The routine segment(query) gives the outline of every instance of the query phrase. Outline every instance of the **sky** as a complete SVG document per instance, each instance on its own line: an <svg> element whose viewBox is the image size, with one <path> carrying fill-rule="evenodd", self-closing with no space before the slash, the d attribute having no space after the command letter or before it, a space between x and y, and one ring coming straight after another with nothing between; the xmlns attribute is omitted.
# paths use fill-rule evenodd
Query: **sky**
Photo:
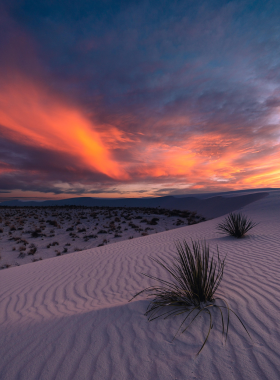
<svg viewBox="0 0 280 380"><path fill-rule="evenodd" d="M56 199L80 196L109 197L138 197L276 187L280 187L280 1L164 0L159 1L85 0L74 1L46 0L2 0L0 6L0 199Z"/></svg>

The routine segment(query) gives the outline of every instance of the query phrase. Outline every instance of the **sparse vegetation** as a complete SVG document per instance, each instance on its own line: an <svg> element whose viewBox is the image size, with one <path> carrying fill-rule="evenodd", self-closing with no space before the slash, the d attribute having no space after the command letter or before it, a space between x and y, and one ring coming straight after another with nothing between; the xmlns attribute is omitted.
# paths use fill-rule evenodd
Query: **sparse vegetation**
<svg viewBox="0 0 280 380"><path fill-rule="evenodd" d="M100 246L122 240L145 236L151 230L151 234L156 232L150 224L157 224L158 232L165 231L166 227L171 227L175 215L183 221L185 226L189 221L200 217L195 213L184 211L145 207L84 207L76 206L18 207L0 206L0 236L1 244L8 253L7 262L13 266L17 265L15 260L18 254L20 258L24 259L24 263L30 262L30 258L39 252L46 257L58 253L63 254L75 251L66 240L76 242L77 244L84 243L84 249ZM56 247L58 243L62 245L61 250L54 252L47 248ZM36 240L36 249L25 238L32 241ZM55 235L57 242L52 242ZM66 249L67 245L71 248Z"/></svg>
<svg viewBox="0 0 280 380"><path fill-rule="evenodd" d="M221 234L225 234L239 238L243 237L248 231L255 227L258 223L256 223L250 220L247 216L242 214L243 213L230 213L225 219L222 223L218 224L217 229Z"/></svg>
<svg viewBox="0 0 280 380"><path fill-rule="evenodd" d="M33 238L37 238L43 235L40 233L43 231L39 228L37 228L33 231L31 231L31 235Z"/></svg>
<svg viewBox="0 0 280 380"><path fill-rule="evenodd" d="M209 316L209 323L208 332L204 341L197 354L198 355L206 344L214 324L215 309L221 317L222 325L222 335L227 339L230 317L230 311L237 317L248 334L250 336L245 326L235 312L229 308L227 301L219 297L215 298L215 294L221 282L224 273L225 259L221 260L218 251L216 260L213 254L211 258L209 248L206 243L194 242L189 246L185 240L182 245L180 242L176 242L177 255L172 258L171 265L164 261L153 258L151 258L171 275L172 281L169 281L146 274L144 275L160 283L160 285L146 288L135 295L132 299L144 293L148 296L154 297L148 306L145 314L150 322L162 316L166 319L172 316L177 316L187 313L180 325L173 339L177 336L179 332L183 333L189 328L199 315L203 313ZM226 327L224 321L227 320Z"/></svg>
<svg viewBox="0 0 280 380"><path fill-rule="evenodd" d="M33 244L31 244L29 248L30 248L28 254L29 255L34 255L37 251L37 247Z"/></svg>

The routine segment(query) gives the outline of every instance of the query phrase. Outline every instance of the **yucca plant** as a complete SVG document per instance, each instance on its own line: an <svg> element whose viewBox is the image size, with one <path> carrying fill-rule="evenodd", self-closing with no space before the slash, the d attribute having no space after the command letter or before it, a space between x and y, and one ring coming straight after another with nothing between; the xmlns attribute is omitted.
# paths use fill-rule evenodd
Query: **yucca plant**
<svg viewBox="0 0 280 380"><path fill-rule="evenodd" d="M217 259L214 259L214 255L210 256L209 247L206 243L194 242L189 246L184 239L183 243L176 242L177 255L173 257L171 264L169 264L163 260L150 258L171 274L172 281L164 280L150 275L144 274L146 276L160 283L160 285L149 287L137 293L130 301L139 295L144 293L148 296L153 297L147 308L145 315L148 316L148 320L151 321L163 316L166 318L187 313L179 327L173 339L173 341L180 331L184 333L201 313L206 313L209 317L209 326L207 335L197 355L201 352L207 341L213 326L213 310L218 310L221 317L222 325L222 334L227 340L230 316L230 311L237 317L248 334L249 334L246 328L238 316L229 307L227 302L223 299L219 297L215 299L215 293L219 286L223 276L225 261L220 259L218 248L217 249ZM225 326L225 316L227 321ZM215 301L219 300L219 304Z"/></svg>
<svg viewBox="0 0 280 380"><path fill-rule="evenodd" d="M219 232L219 233L226 234L239 238L243 237L246 233L258 224L250 220L247 216L242 214L243 213L230 213L225 219L222 223L218 224L217 228Z"/></svg>

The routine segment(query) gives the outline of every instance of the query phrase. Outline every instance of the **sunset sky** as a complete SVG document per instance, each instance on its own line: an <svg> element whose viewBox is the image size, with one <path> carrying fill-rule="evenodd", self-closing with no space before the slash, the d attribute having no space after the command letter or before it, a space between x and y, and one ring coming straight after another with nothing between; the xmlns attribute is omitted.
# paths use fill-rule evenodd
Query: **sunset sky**
<svg viewBox="0 0 280 380"><path fill-rule="evenodd" d="M280 1L187 1L159 1L83 0L75 1L45 0L2 0L0 6L0 201L8 198L31 199L55 199L78 196L111 197L137 197L235 190L253 188L280 187Z"/></svg>

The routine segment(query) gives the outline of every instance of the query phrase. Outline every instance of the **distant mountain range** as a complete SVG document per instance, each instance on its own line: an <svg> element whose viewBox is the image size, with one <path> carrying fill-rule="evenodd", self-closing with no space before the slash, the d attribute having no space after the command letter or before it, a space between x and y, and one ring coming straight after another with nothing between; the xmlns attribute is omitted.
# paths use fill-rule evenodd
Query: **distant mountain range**
<svg viewBox="0 0 280 380"><path fill-rule="evenodd" d="M227 213L241 208L268 195L268 191L244 195L227 197L217 196L205 199L200 199L196 197L189 197L177 198L173 196L168 196L153 198L131 198L111 199L101 198L81 197L58 200L36 201L26 201L14 200L1 202L0 206L8 206L12 207L16 206L20 207L31 206L43 207L52 206L83 206L92 207L96 206L115 207L146 207L154 208L159 207L169 209L187 210L194 211L208 219L214 218L223 215Z"/></svg>

